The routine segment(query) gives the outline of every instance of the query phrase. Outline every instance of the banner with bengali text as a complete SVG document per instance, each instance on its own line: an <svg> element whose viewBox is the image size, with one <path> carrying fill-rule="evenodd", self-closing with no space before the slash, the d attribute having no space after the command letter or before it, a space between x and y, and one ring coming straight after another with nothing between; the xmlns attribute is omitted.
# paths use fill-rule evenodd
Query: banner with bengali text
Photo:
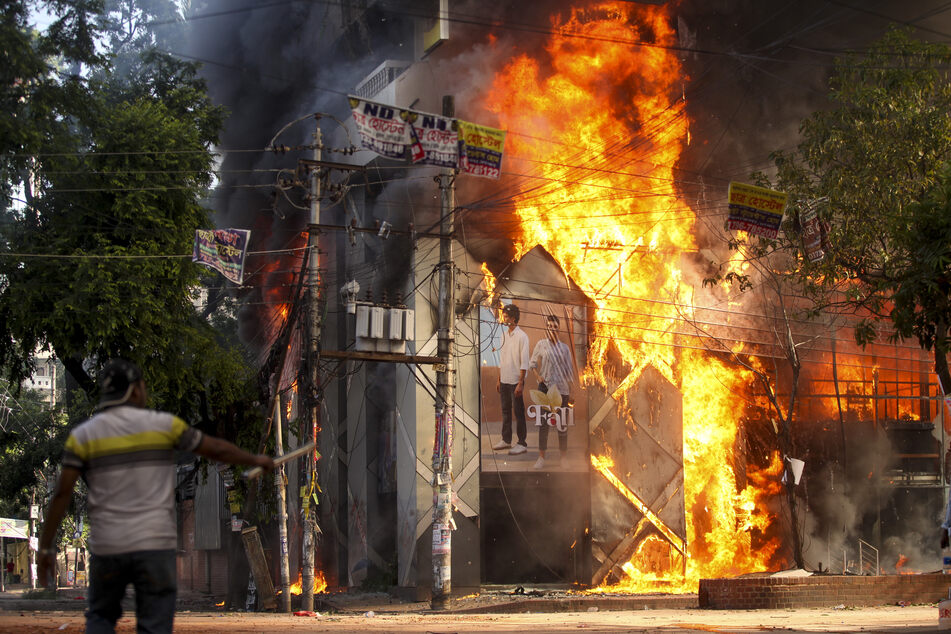
<svg viewBox="0 0 951 634"><path fill-rule="evenodd" d="M826 228L818 217L817 209L814 205L810 205L805 209L800 212L800 224L802 228L802 237L804 253L807 259L811 262L817 262L823 259L827 249L827 241Z"/></svg>
<svg viewBox="0 0 951 634"><path fill-rule="evenodd" d="M242 284L245 262L250 235L250 230L226 229L218 230L196 230L192 261L205 265L220 272L223 276L237 284Z"/></svg>
<svg viewBox="0 0 951 634"><path fill-rule="evenodd" d="M363 147L383 156L400 159L404 157L407 146L411 143L410 125L405 116L400 109L350 96L349 101L353 118L361 138Z"/></svg>
<svg viewBox="0 0 951 634"><path fill-rule="evenodd" d="M501 166L506 132L504 131L464 121L458 119L459 133L459 146L460 168L462 172L490 178L498 179L501 173Z"/></svg>
<svg viewBox="0 0 951 634"><path fill-rule="evenodd" d="M448 117L411 111L403 111L410 125L411 141L411 158L414 163L434 165L445 167L455 168L459 167L459 138L457 120Z"/></svg>
<svg viewBox="0 0 951 634"><path fill-rule="evenodd" d="M784 213L787 198L787 194L762 187L735 182L731 182L729 188L729 213L726 227L731 230L742 230L754 235L770 238L777 238Z"/></svg>

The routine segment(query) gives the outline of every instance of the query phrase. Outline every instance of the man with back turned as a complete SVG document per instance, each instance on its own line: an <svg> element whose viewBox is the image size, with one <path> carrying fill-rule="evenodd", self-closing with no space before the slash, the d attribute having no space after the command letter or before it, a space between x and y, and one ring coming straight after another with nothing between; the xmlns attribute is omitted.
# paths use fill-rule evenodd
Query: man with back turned
<svg viewBox="0 0 951 634"><path fill-rule="evenodd" d="M38 573L43 584L50 583L50 573L55 571L55 536L68 507L76 481L81 476L87 485L90 528L88 547L91 553L86 632L112 632L122 613L121 602L130 583L135 590L137 632L171 632L177 595L176 560L177 533L175 504L176 450L188 451L216 461L274 469L271 457L250 454L227 441L198 431L173 414L146 409L148 394L141 370L128 360L114 359L106 362L99 375L101 398L95 414L71 431L65 446L61 472L47 513L39 543Z"/></svg>

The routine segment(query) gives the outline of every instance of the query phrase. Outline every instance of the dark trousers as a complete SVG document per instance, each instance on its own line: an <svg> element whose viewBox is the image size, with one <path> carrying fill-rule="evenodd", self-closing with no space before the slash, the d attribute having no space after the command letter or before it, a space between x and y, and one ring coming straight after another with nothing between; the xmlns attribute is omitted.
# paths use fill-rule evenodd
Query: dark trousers
<svg viewBox="0 0 951 634"><path fill-rule="evenodd" d="M539 451L547 451L547 444L549 429L548 421L543 421L539 429ZM564 432L558 431L559 450L563 453L567 451L567 426ZM540 382L538 387L541 392L548 393L548 387L544 382ZM565 393L562 397L562 407L567 407L569 398Z"/></svg>
<svg viewBox="0 0 951 634"><path fill-rule="evenodd" d="M512 412L514 407L518 444L527 446L527 429L523 394L515 395L516 385L512 384L500 383L500 389L502 416L502 438L507 444L512 442Z"/></svg>
<svg viewBox="0 0 951 634"><path fill-rule="evenodd" d="M93 554L90 561L89 592L89 605L86 615L86 633L114 633L116 623L122 614L121 604L128 586L131 582L135 590L137 633L172 633L177 591L175 550L156 550L103 556Z"/></svg>

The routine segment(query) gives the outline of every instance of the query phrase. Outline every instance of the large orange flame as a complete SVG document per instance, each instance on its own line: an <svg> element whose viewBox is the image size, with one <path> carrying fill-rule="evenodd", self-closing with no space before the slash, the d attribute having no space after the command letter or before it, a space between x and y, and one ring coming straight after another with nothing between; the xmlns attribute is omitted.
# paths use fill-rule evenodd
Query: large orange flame
<svg viewBox="0 0 951 634"><path fill-rule="evenodd" d="M611 591L696 591L698 579L764 569L777 548L753 547L750 533L767 528L773 519L758 496L767 496L783 465L775 455L766 476L738 488L733 459L742 393L753 378L721 363L675 333L692 311L693 288L682 280L681 253L697 250L693 235L695 214L676 192L674 168L689 137L689 123L685 111L682 67L670 47L676 40L664 7L608 2L553 19L554 33L541 60L522 54L497 74L485 105L510 133L505 145L508 171L531 176L515 202L521 233L517 240L517 256L541 244L594 302L596 311L585 381L608 387L624 377L605 376L603 369L612 349L637 373L650 363L681 388L683 399L687 559L653 539L644 541L624 569L629 576ZM592 466L624 493L611 476L608 456L592 456Z"/></svg>

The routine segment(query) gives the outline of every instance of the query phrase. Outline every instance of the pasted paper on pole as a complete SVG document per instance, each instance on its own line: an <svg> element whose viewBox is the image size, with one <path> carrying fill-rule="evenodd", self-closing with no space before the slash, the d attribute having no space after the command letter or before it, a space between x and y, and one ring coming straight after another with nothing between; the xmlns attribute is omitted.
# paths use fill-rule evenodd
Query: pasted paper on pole
<svg viewBox="0 0 951 634"><path fill-rule="evenodd" d="M745 231L751 234L769 238L777 238L783 215L788 194L760 187L731 181L729 188L729 214L727 224L728 229Z"/></svg>
<svg viewBox="0 0 951 634"><path fill-rule="evenodd" d="M196 230L192 261L205 265L218 271L226 278L238 284L242 284L246 254L250 236L250 230L228 229L219 230Z"/></svg>
<svg viewBox="0 0 951 634"><path fill-rule="evenodd" d="M462 172L490 178L498 179L501 172L501 166L506 132L501 130L459 120L459 146L460 168Z"/></svg>
<svg viewBox="0 0 951 634"><path fill-rule="evenodd" d="M401 116L401 111L394 107L372 102L351 96L349 100L354 121L361 138L363 147L383 156L394 158L403 158L407 146L411 143L410 125L406 118L405 114Z"/></svg>
<svg viewBox="0 0 951 634"><path fill-rule="evenodd" d="M411 143L411 158L414 163L434 165L445 167L455 168L459 167L459 137L457 120L437 115L404 110L404 115L410 125Z"/></svg>

